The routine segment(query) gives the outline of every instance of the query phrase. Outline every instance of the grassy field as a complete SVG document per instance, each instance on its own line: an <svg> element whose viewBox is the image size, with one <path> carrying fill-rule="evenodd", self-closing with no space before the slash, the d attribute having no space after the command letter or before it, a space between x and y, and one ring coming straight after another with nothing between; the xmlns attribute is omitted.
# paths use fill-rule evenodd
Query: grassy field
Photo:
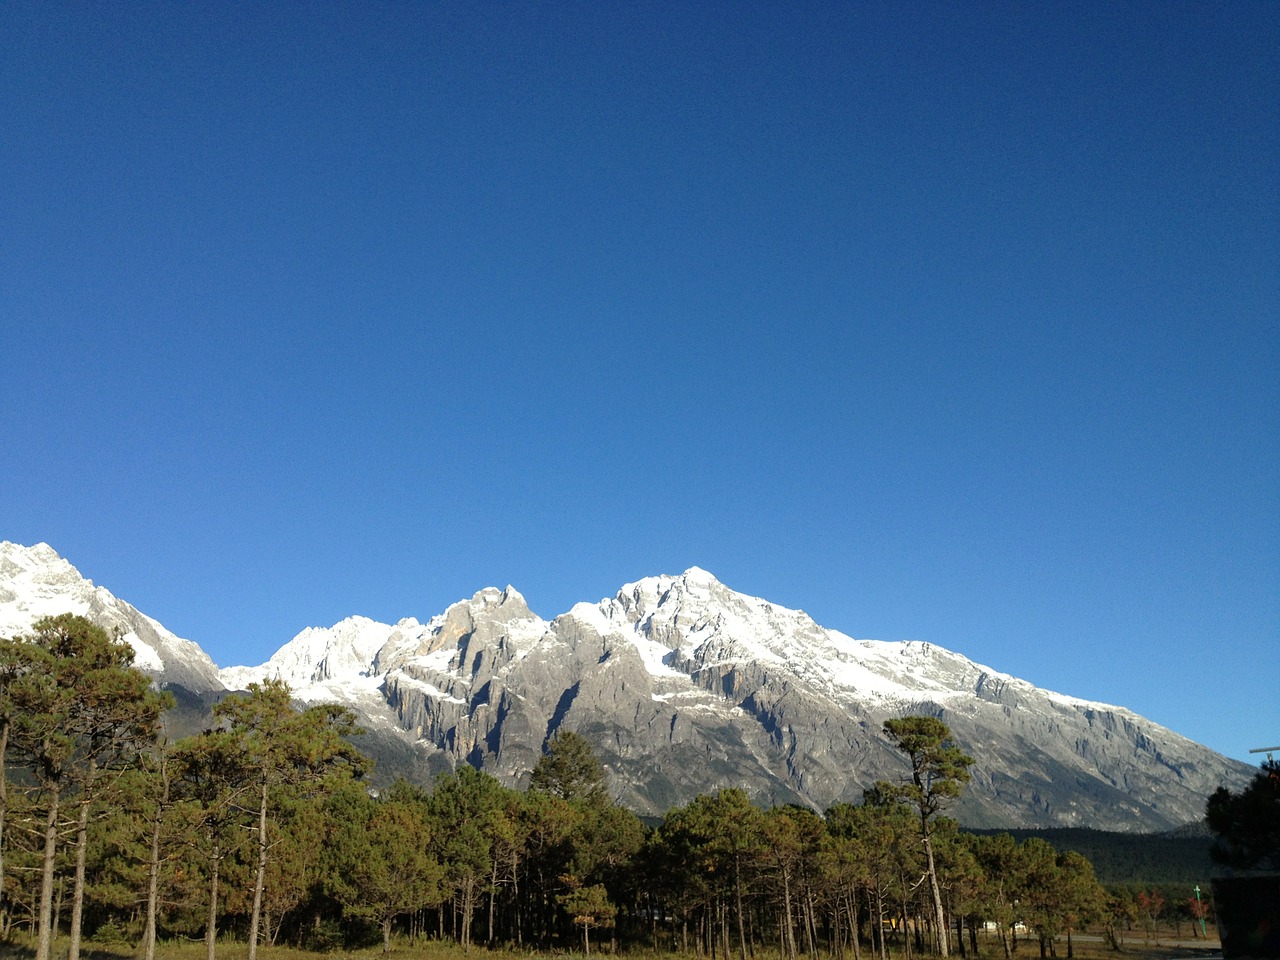
<svg viewBox="0 0 1280 960"><path fill-rule="evenodd" d="M449 960L530 960L535 957L550 960L586 960L581 951L492 949L474 945L468 953L452 941L423 940L411 945L405 940L393 941L392 952L383 954L380 946L318 953L285 946L260 946L258 960ZM1081 934L1074 939L1074 960L1191 960L1220 954L1221 947L1211 926L1209 940L1174 939L1168 930L1156 943L1131 934L1124 942L1121 952L1113 951L1099 935ZM129 944L100 944L89 941L82 945L81 960L136 960L136 948ZM157 960L205 960L205 947L202 941L159 942L156 951ZM622 953L630 960L711 960L691 953L658 952L641 947L631 947ZM34 942L21 939L0 944L0 960L30 960L34 955ZM226 941L217 945L217 960L246 960L249 950L244 942ZM1039 960L1038 944L1033 940L1023 940L1014 954L1015 960ZM998 940L982 941L979 960L1004 960ZM783 960L777 950L756 948L751 960ZM68 942L63 938L55 943L53 960L65 960ZM1067 944L1063 938L1056 943L1057 960L1066 960ZM599 949L593 944L592 957L610 955L607 942ZM890 960L905 960L901 949L891 951ZM833 960L832 955L822 950L814 960ZM865 947L862 960L879 960ZM736 954L719 960L735 960ZM844 960L853 960L851 953Z"/></svg>

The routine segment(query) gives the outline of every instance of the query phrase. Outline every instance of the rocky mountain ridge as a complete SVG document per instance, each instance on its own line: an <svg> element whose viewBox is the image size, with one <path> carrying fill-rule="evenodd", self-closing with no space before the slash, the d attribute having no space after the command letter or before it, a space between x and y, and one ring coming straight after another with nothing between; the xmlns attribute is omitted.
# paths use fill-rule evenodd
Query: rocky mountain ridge
<svg viewBox="0 0 1280 960"><path fill-rule="evenodd" d="M198 695L224 690L214 661L193 641L177 637L160 623L81 576L78 570L44 542L28 548L6 541L0 542L0 636L15 636L27 632L39 618L66 613L82 615L130 644L135 654L135 665L164 684L176 684Z"/></svg>
<svg viewBox="0 0 1280 960"><path fill-rule="evenodd" d="M977 761L958 816L975 826L1086 826L1104 829L1166 829L1200 818L1205 797L1219 785L1241 786L1253 771L1125 709L1052 693L928 643L857 640L817 625L808 615L734 592L704 570L693 568L678 576L645 577L596 604L581 603L549 622L535 615L517 590L486 588L429 619L384 624L361 617L302 631L261 666L224 668L213 682L234 689L270 676L285 679L303 702L339 701L359 713L384 774L426 781L436 772L469 762L514 785L526 777L548 736L563 726L588 736L606 764L615 796L640 813L660 814L702 792L730 785L743 787L762 803L796 802L822 809L838 800L856 800L874 780L904 776L905 762L880 731L886 717L925 712L940 716ZM85 580L45 545L28 548L0 544L0 629L31 612L53 612L63 589L69 599L100 597L70 611L119 619L130 642L151 651L138 662L164 683L209 682L185 642Z"/></svg>

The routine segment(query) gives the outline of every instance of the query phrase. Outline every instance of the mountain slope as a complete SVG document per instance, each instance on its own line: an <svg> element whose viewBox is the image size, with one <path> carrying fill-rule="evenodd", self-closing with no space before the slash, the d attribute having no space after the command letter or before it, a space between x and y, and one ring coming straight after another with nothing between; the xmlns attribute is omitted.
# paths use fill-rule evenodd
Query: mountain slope
<svg viewBox="0 0 1280 960"><path fill-rule="evenodd" d="M533 613L517 590L487 588L428 620L384 624L360 617L302 631L261 666L227 668L209 682L235 689L266 677L284 678L303 702L339 701L354 709L369 733L360 746L380 758L380 776L421 780L466 762L516 785L526 778L548 736L564 726L590 738L610 771L614 795L638 812L658 815L698 794L728 785L741 786L762 803L798 802L821 809L838 800L855 800L876 780L904 777L906 762L880 732L885 718L924 711L942 717L977 763L957 815L971 826L1160 830L1201 818L1205 797L1219 785L1243 786L1253 770L1123 709L1052 693L928 643L856 640L818 625L809 616L734 591L696 567L679 576L646 577L596 604L582 603L548 622ZM187 644L85 580L46 546L18 548L6 543L0 557L0 625L74 599L94 619L117 617L152 654L159 678L193 670Z"/></svg>
<svg viewBox="0 0 1280 960"><path fill-rule="evenodd" d="M134 665L163 683L177 685L199 696L224 690L218 678L218 667L196 643L176 636L159 623L80 575L79 571L44 542L31 547L0 540L0 637L29 633L34 622L42 617L68 613L84 616L129 643L135 653Z"/></svg>
<svg viewBox="0 0 1280 960"><path fill-rule="evenodd" d="M880 732L884 718L918 712L938 714L978 761L959 813L971 825L1080 826L1109 829L1162 829L1200 818L1205 796L1222 783L1241 785L1252 771L1127 710L1052 693L927 643L860 641L819 626L808 615L734 592L696 567L677 577L651 577L626 586L599 604L582 603L549 623L535 616L515 590L486 589L425 624L413 620L374 628L364 621L358 674L366 692L378 690L405 736L434 751L437 764L470 763L517 783L536 761L542 741L563 724L590 737L610 769L615 794L640 812L657 814L700 793L727 784L744 786L761 802L798 802L822 808L838 800L855 800L877 779L902 777L906 763ZM339 681L326 671L342 635L354 635L351 620L328 631L305 631L258 671L286 677L305 698L350 700L356 674Z"/></svg>

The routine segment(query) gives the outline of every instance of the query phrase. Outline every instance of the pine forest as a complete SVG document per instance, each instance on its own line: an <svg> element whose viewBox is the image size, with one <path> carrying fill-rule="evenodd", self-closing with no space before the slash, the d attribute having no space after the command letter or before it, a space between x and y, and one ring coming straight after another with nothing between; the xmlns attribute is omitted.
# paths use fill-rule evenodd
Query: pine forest
<svg viewBox="0 0 1280 960"><path fill-rule="evenodd" d="M879 782L859 804L839 804L822 813L795 806L756 808L738 788L703 795L649 824L611 800L605 772L584 736L563 729L550 738L523 791L466 766L440 777L429 790L402 782L374 791L352 715L339 705L296 709L284 683L268 681L220 701L207 731L169 743L162 729L168 697L132 666L132 650L80 616L65 615L36 622L29 635L0 640L0 938L39 960L88 956L88 942L128 944L142 960L164 956L166 943L197 942L210 960L231 943L254 960L260 948L281 943L317 951L450 942L463 949L498 947L588 954L633 949L719 958L826 956L836 960L909 960L916 955L1012 957L1017 950L1072 957L1077 935L1088 929L1115 948L1147 927L1179 923L1186 937L1203 935L1211 904L1183 889L1103 888L1086 857L1037 838L963 832L945 812L967 783L972 760L951 743L948 727L934 717L903 717L884 724L910 771L898 783Z"/></svg>

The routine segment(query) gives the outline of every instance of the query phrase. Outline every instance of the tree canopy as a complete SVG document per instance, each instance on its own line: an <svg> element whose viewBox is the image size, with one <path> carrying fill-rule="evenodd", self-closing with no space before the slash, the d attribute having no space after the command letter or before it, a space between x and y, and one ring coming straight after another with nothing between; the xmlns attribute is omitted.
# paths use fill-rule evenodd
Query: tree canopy
<svg viewBox="0 0 1280 960"><path fill-rule="evenodd" d="M969 767L974 761L951 742L951 731L945 723L933 716L909 716L884 721L884 732L907 756L910 766L910 778L904 783L883 786L883 792L915 807L919 813L921 834L934 905L936 942L941 956L947 957L949 949L945 911L936 868L931 823L940 810L959 797L963 787L970 779Z"/></svg>
<svg viewBox="0 0 1280 960"><path fill-rule="evenodd" d="M552 794L564 800L601 799L605 793L605 771L587 739L576 732L561 728L548 740L542 756L534 766L530 781L530 789Z"/></svg>
<svg viewBox="0 0 1280 960"><path fill-rule="evenodd" d="M1221 786L1209 798L1206 805L1206 822L1218 839L1210 853L1218 863L1238 869L1280 870L1280 762L1267 760L1244 789L1237 794Z"/></svg>
<svg viewBox="0 0 1280 960"><path fill-rule="evenodd" d="M209 730L170 745L157 738L157 697L146 677L129 666L129 649L79 621L58 619L24 639L0 640L0 878L4 929L28 931L43 960L55 934L84 929L139 939L139 957L153 957L157 939L204 937L207 960L231 937L250 947L283 939L297 945L332 948L423 937L517 947L596 950L603 938L722 958L749 958L771 945L789 960L805 955L860 960L863 943L880 955L946 950L951 923L971 936L989 921L1009 948L1017 922L1030 924L1045 946L1095 915L1102 898L1087 861L1042 842L965 835L942 813L959 795L972 761L951 744L947 725L932 717L901 717L885 725L907 761L901 781L876 783L858 804L838 804L825 814L795 805L760 807L738 788L697 797L650 828L610 799L608 773L583 735L563 729L549 739L523 793L464 763L438 777L430 788L399 782L379 792L357 778L368 766L352 743L359 735L347 710L330 704L300 709L283 683L266 682L224 699ZM82 898L82 911L58 909L48 892L61 889Z"/></svg>

